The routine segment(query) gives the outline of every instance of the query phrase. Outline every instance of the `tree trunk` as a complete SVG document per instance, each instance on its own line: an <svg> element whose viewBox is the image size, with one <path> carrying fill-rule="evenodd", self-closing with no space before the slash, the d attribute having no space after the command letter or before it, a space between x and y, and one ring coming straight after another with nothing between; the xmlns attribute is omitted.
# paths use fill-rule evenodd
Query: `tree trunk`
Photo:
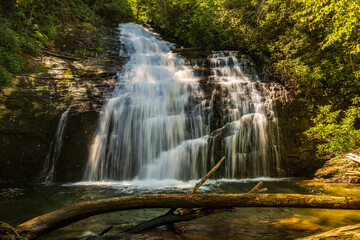
<svg viewBox="0 0 360 240"><path fill-rule="evenodd" d="M33 239L50 232L68 225L72 223L94 215L117 211L145 208L218 208L245 207L285 207L308 208L350 209L360 209L360 197L339 197L312 195L288 194L249 194L244 194L153 194L121 197L91 201L79 203L42 215L17 226L15 229L23 238Z"/></svg>

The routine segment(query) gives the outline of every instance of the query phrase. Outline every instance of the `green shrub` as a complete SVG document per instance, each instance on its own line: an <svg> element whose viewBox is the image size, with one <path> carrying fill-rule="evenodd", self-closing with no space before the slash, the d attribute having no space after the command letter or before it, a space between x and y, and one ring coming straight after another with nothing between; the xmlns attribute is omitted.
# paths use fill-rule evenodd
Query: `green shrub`
<svg viewBox="0 0 360 240"><path fill-rule="evenodd" d="M131 7L130 6L128 2L129 1L122 0L118 0L120 1L109 1L103 5L99 8L99 14L107 21L111 23L117 23L128 22L133 20Z"/></svg>
<svg viewBox="0 0 360 240"><path fill-rule="evenodd" d="M5 86L10 85L12 79L15 74L19 74L23 69L24 65L19 54L22 48L22 37L17 33L5 25L0 27L0 67L1 65L0 72L0 88Z"/></svg>
<svg viewBox="0 0 360 240"><path fill-rule="evenodd" d="M19 34L14 31L8 27L6 26L0 26L0 46L2 46L4 51L8 51L17 52L20 50L21 42L20 44Z"/></svg>
<svg viewBox="0 0 360 240"><path fill-rule="evenodd" d="M3 86L11 85L10 84L13 77L13 75L8 71L7 70L7 69L0 64L0 89Z"/></svg>
<svg viewBox="0 0 360 240"><path fill-rule="evenodd" d="M331 105L327 105L319 108L319 111L316 117L312 119L314 126L304 133L310 138L318 141L317 148L317 153L320 155L337 155L348 152L359 147L360 145L360 129L357 128L356 123L360 118L360 114L359 97L355 97L353 100L353 105L346 110L342 110L332 111Z"/></svg>

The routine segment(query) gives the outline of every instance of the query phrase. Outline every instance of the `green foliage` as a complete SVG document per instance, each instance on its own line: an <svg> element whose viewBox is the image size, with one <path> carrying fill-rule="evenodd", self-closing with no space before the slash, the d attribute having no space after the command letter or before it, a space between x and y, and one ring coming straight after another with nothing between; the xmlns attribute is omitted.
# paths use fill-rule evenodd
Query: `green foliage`
<svg viewBox="0 0 360 240"><path fill-rule="evenodd" d="M0 87L6 85L10 84L12 78L14 74L17 74L21 72L24 66L21 60L19 53L22 47L23 43L23 39L20 35L13 31L4 24L4 25L0 27Z"/></svg>
<svg viewBox="0 0 360 240"><path fill-rule="evenodd" d="M310 30L325 31L326 35L321 44L322 48L329 47L340 43L348 53L356 55L356 54L360 53L360 42L359 44L360 34L359 30L360 26L360 6L358 1L350 0L344 0L340 1L334 0L297 0L304 5L303 9L296 14L301 17L301 21L306 23L309 26Z"/></svg>
<svg viewBox="0 0 360 240"><path fill-rule="evenodd" d="M42 49L52 47L62 25L84 23L116 23L133 20L130 5L127 0L65 0L61 1L55 0L0 0L0 88L11 84L12 78L23 71L25 64L21 57L25 54L40 54ZM81 54L85 54L83 50L79 49Z"/></svg>
<svg viewBox="0 0 360 240"><path fill-rule="evenodd" d="M125 0L119 0L117 1L112 1L102 2L102 4L99 8L99 14L107 21L111 23L116 23L132 21L133 20L132 16L132 12L130 4Z"/></svg>
<svg viewBox="0 0 360 240"><path fill-rule="evenodd" d="M131 5L138 22L147 22L166 33L179 39L180 42L193 46L201 46L208 49L237 49L254 56L267 58L271 64L269 70L271 74L279 79L296 94L301 94L305 99L313 95L337 96L335 100L349 102L360 86L360 47L359 43L360 35L360 2L352 0L339 1L333 0L246 0L239 1L229 0L131 0Z"/></svg>
<svg viewBox="0 0 360 240"><path fill-rule="evenodd" d="M344 111L341 110L333 111L331 105L327 105L319 108L319 112L317 116L312 119L314 126L304 133L310 138L320 142L317 146L317 151L319 155L331 155L333 154L338 155L356 149L360 146L360 129L356 128L356 123L360 118L360 107L359 102L360 98L356 97L353 102L354 104Z"/></svg>
<svg viewBox="0 0 360 240"><path fill-rule="evenodd" d="M0 65L0 87L3 86L9 85L10 84L13 77L13 73L12 75L5 67Z"/></svg>

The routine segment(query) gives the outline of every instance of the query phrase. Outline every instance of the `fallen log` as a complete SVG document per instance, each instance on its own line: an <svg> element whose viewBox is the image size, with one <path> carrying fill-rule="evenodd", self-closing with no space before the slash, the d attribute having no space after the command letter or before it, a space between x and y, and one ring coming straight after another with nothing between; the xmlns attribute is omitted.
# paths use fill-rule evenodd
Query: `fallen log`
<svg viewBox="0 0 360 240"><path fill-rule="evenodd" d="M180 226L173 224L168 224L167 227L168 229L177 234L183 238L186 236L184 235L187 231L187 227Z"/></svg>
<svg viewBox="0 0 360 240"><path fill-rule="evenodd" d="M345 174L345 175L354 176L360 176L360 171L347 171Z"/></svg>
<svg viewBox="0 0 360 240"><path fill-rule="evenodd" d="M175 232L179 232L182 236L184 232L181 231L182 228L173 224L179 222L188 221L205 216L222 212L236 212L235 208L226 208L212 209L204 208L196 210L188 208L178 210L178 214L176 214L171 210L166 214L160 217L158 225L150 225L149 223L156 219L154 219L138 225L135 228L142 225L147 225L147 228L137 228L138 231L127 231L125 232L137 233L142 231L160 226L167 224L167 219L173 219L172 224L168 224L167 227ZM204 177L205 181L201 181L187 194L192 194L197 190L193 191L200 182L205 182L208 177L207 176L212 174L221 164L225 157L223 157L213 169ZM247 193L261 193L267 191L267 188L261 189L263 183L261 180L255 187ZM174 217L174 215L179 215L178 217Z"/></svg>
<svg viewBox="0 0 360 240"><path fill-rule="evenodd" d="M175 208L171 209L165 214L155 218L139 224L123 232L122 234L137 233L165 225L167 226L167 228L182 236L186 228L175 225L175 223L187 221L190 221L194 219L222 212L236 212L235 208L227 208L213 209L205 208L194 210L191 208L186 208L178 210L178 214L175 213ZM224 156L209 172L188 194L194 194L197 189L218 169L221 164L225 159ZM255 187L247 193L259 193L267 191L267 188L261 189L263 183L261 180Z"/></svg>
<svg viewBox="0 0 360 240"><path fill-rule="evenodd" d="M314 235L299 239L297 240L321 240L340 239L359 239L360 229L360 223L355 225L346 226L342 227L333 229L329 231Z"/></svg>
<svg viewBox="0 0 360 240"><path fill-rule="evenodd" d="M346 155L347 158L355 162L360 163L360 157L354 154L349 153L349 154Z"/></svg>
<svg viewBox="0 0 360 240"><path fill-rule="evenodd" d="M63 227L75 222L94 215L117 211L145 208L221 208L244 207L283 207L306 208L350 209L360 209L360 197L341 197L314 195L288 194L251 194L248 193L244 194L155 194L128 196L98 200L79 203L48 213L30 220L15 227L16 232L25 239L34 239L47 233Z"/></svg>

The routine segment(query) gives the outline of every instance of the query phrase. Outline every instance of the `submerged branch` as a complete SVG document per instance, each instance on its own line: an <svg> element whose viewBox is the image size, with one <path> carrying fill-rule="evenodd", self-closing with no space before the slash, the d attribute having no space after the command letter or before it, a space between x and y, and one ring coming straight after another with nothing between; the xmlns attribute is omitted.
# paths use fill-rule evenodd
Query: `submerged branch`
<svg viewBox="0 0 360 240"><path fill-rule="evenodd" d="M137 233L150 229L169 224L171 224L179 222L190 221L194 219L221 212L232 212L235 210L232 208L226 208L212 209L202 208L204 209L193 210L183 215L170 213L169 212L163 215L146 222L142 224L136 226L126 231L126 233Z"/></svg>

